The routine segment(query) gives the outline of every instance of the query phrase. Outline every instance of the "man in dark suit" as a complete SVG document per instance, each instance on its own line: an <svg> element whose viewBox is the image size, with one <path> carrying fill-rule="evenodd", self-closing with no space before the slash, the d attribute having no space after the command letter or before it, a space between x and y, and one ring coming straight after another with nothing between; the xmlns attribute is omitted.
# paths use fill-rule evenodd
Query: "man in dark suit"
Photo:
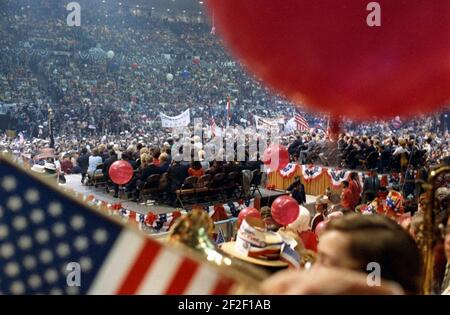
<svg viewBox="0 0 450 315"><path fill-rule="evenodd" d="M103 165L103 167L102 172L105 177L105 178L109 179L109 169L112 164L116 161L117 161L117 155L115 151L111 149L109 154L109 158L106 159Z"/></svg>
<svg viewBox="0 0 450 315"><path fill-rule="evenodd" d="M306 202L306 197L305 188L303 184L301 183L300 178L297 178L292 184L288 186L287 191L289 191L294 199L298 202L299 205L307 203Z"/></svg>
<svg viewBox="0 0 450 315"><path fill-rule="evenodd" d="M363 195L364 196L367 191L372 191L376 194L378 193L380 186L380 181L378 177L378 175L375 171L371 171L369 175L369 176L364 179L362 196Z"/></svg>
<svg viewBox="0 0 450 315"><path fill-rule="evenodd" d="M81 149L81 153L77 160L77 162L81 170L81 173L82 177L81 181L83 184L86 177L87 171L89 164L89 155L86 148Z"/></svg>
<svg viewBox="0 0 450 315"><path fill-rule="evenodd" d="M297 135L296 140L290 144L288 148L288 152L290 156L294 156L297 154L298 154L299 149L303 144L302 140L300 135Z"/></svg>
<svg viewBox="0 0 450 315"><path fill-rule="evenodd" d="M170 199L173 203L175 201L176 195L175 193L177 189L180 189L184 181L189 175L188 170L188 166L181 163L175 159L172 161L172 165L169 168L168 173L169 187L170 191L169 192Z"/></svg>

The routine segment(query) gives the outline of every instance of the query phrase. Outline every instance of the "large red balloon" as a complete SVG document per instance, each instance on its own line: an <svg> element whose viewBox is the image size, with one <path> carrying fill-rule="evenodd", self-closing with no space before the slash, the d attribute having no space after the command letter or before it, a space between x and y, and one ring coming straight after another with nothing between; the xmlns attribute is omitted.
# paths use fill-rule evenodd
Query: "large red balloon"
<svg viewBox="0 0 450 315"><path fill-rule="evenodd" d="M299 206L296 200L289 196L284 195L275 199L271 206L272 218L278 223L285 226L293 222L297 219L299 212Z"/></svg>
<svg viewBox="0 0 450 315"><path fill-rule="evenodd" d="M116 161L110 166L109 171L109 176L114 183L119 185L123 185L127 183L132 179L133 175L133 169L130 163L126 161L122 160L118 160L120 161Z"/></svg>
<svg viewBox="0 0 450 315"><path fill-rule="evenodd" d="M259 211L257 209L248 207L240 211L238 217L237 226L239 227L242 222L247 216L254 217L261 219L261 215Z"/></svg>
<svg viewBox="0 0 450 315"><path fill-rule="evenodd" d="M289 162L289 155L288 151L284 146L277 144L272 144L268 147L267 147L263 154L262 161L265 165L266 165L272 170L279 170L284 168Z"/></svg>
<svg viewBox="0 0 450 315"><path fill-rule="evenodd" d="M368 15L375 11L366 7L372 1L342 0L269 0L208 0L209 8L217 29L232 49L254 73L274 88L282 92L298 103L335 115L344 115L356 119L368 119L374 116L382 117L409 116L436 110L450 99L450 0L377 0L380 6L381 26L371 26L367 24Z"/></svg>

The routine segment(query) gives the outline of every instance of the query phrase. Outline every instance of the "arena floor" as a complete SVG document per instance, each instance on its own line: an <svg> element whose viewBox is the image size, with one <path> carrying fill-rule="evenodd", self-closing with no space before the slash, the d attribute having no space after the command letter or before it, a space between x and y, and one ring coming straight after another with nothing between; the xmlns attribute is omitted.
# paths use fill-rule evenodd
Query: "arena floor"
<svg viewBox="0 0 450 315"><path fill-rule="evenodd" d="M115 203L120 202L124 208L128 209L133 210L139 213L145 214L149 211L159 214L172 212L177 208L166 205L160 205L156 204L152 205L148 205L125 200L126 199L114 198L111 193L107 194L103 188L99 188L89 187L81 184L81 175L77 174L73 175L66 175L66 186L78 192L82 193L86 195L94 195L95 198L111 203ZM261 194L265 197L269 197L278 195L280 193L277 191L273 191L262 188L260 188ZM307 201L306 206L311 212L310 205L314 203L317 197L311 195L307 195L306 197Z"/></svg>

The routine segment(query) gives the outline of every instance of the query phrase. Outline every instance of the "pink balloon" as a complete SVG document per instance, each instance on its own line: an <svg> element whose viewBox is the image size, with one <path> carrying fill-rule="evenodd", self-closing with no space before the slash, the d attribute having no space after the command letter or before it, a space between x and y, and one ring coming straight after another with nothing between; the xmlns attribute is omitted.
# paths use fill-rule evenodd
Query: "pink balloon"
<svg viewBox="0 0 450 315"><path fill-rule="evenodd" d="M272 218L278 223L285 226L293 222L297 219L299 212L299 206L296 200L289 196L285 195L277 198L275 200L272 204L271 208Z"/></svg>
<svg viewBox="0 0 450 315"><path fill-rule="evenodd" d="M262 161L265 165L269 166L271 170L279 170L284 168L289 162L290 161L289 156L288 150L283 146L278 144L272 144L268 147L267 147L263 154Z"/></svg>
<svg viewBox="0 0 450 315"><path fill-rule="evenodd" d="M110 166L109 171L109 176L114 183L119 185L123 185L127 183L132 179L133 175L133 169L130 163L126 161L122 160L118 160L120 161L116 161Z"/></svg>
<svg viewBox="0 0 450 315"><path fill-rule="evenodd" d="M315 234L319 237L322 233L325 228L328 221L320 221L322 222L318 223L316 227L314 233L315 231Z"/></svg>
<svg viewBox="0 0 450 315"><path fill-rule="evenodd" d="M248 207L246 208L245 208L239 212L237 226L239 227L243 220L248 216L252 217L261 218L261 214L260 213L257 209L249 207Z"/></svg>

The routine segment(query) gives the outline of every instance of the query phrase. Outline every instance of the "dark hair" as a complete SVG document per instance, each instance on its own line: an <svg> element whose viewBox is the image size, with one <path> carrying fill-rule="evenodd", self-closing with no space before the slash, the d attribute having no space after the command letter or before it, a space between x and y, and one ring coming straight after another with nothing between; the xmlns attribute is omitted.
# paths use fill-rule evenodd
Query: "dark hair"
<svg viewBox="0 0 450 315"><path fill-rule="evenodd" d="M202 167L201 163L198 161L193 161L192 164L191 163L193 169L196 170L200 170Z"/></svg>
<svg viewBox="0 0 450 315"><path fill-rule="evenodd" d="M354 214L348 214L348 215L329 221L324 231L337 231L348 234L350 238L349 253L359 264L360 271L366 271L367 265L371 262L377 262L381 267L381 275L383 279L394 281L401 285L407 293L415 294L420 293L420 287L422 276L422 261L420 252L414 240L409 233L394 221L386 217L378 215L370 215L366 216Z"/></svg>
<svg viewBox="0 0 450 315"><path fill-rule="evenodd" d="M369 190L364 193L364 197L367 202L370 202L374 200L376 196L375 192L371 190Z"/></svg>
<svg viewBox="0 0 450 315"><path fill-rule="evenodd" d="M159 159L159 157L161 153L161 152L159 147L155 147L153 152L152 157L155 159Z"/></svg>
<svg viewBox="0 0 450 315"><path fill-rule="evenodd" d="M81 152L83 153L81 154L86 154L87 152L87 148L82 148Z"/></svg>
<svg viewBox="0 0 450 315"><path fill-rule="evenodd" d="M349 187L349 182L347 180L343 180L345 181L342 181L342 183L345 188Z"/></svg>
<svg viewBox="0 0 450 315"><path fill-rule="evenodd" d="M353 179L357 179L358 175L358 173L356 172L351 172L349 176L351 180L352 179L353 181Z"/></svg>

